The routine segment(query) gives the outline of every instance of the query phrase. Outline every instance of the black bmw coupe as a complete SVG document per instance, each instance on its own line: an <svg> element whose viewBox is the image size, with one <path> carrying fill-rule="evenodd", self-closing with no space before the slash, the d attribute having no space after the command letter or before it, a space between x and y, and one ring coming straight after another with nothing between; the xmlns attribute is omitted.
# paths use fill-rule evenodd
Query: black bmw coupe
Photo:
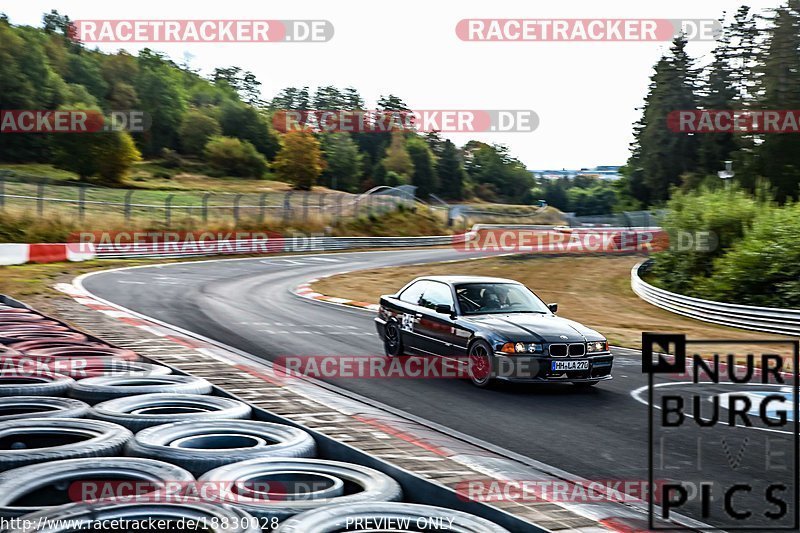
<svg viewBox="0 0 800 533"><path fill-rule="evenodd" d="M466 374L478 387L486 387L499 380L526 382L567 382L582 386L592 386L603 380L610 380L613 360L607 340L601 334L574 321L556 316L557 304L546 304L533 292L521 283L508 279L471 276L431 276L414 279L395 294L382 296L375 323L387 356L417 355L436 356L453 360L467 368Z"/></svg>

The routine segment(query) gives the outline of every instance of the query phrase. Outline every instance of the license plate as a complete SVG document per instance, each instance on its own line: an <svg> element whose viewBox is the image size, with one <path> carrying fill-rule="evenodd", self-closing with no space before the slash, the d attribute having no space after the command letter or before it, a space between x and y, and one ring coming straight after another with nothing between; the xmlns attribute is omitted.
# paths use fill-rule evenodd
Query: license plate
<svg viewBox="0 0 800 533"><path fill-rule="evenodd" d="M565 361L552 361L552 371L568 371L589 370L589 360L567 360Z"/></svg>

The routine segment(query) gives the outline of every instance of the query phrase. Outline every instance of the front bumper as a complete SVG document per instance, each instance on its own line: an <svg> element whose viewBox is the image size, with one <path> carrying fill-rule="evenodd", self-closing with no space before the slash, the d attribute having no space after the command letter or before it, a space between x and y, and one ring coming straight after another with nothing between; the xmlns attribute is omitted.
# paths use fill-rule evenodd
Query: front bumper
<svg viewBox="0 0 800 533"><path fill-rule="evenodd" d="M528 383L543 382L555 383L560 382L588 382L614 379L611 374L614 356L609 352L581 357L562 357L556 358L545 356L511 355L501 352L495 352L493 375L495 379L503 381ZM584 370L558 371L552 371L552 361L568 361L589 361L588 369Z"/></svg>

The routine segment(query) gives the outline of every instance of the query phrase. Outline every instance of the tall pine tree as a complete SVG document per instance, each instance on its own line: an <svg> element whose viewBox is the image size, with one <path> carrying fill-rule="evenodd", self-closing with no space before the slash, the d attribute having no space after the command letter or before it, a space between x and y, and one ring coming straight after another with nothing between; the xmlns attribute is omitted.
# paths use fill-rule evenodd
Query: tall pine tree
<svg viewBox="0 0 800 533"><path fill-rule="evenodd" d="M655 68L643 108L643 116L635 127L635 138L632 148L632 154L628 164L633 170L631 178L631 193L639 200L646 204L657 204L665 201L668 197L670 187L679 184L684 173L693 171L697 165L697 138L694 134L673 132L667 126L667 116L674 111L697 109L695 92L697 85L697 74L693 66L693 62L686 52L686 39L682 35L674 40L669 54L661 58Z"/></svg>
<svg viewBox="0 0 800 533"><path fill-rule="evenodd" d="M764 110L800 110L800 0L790 0L786 5L776 10L773 19L773 25L766 43L761 75L758 80L758 85L760 100L759 107ZM756 169L759 175L767 179L775 189L776 199L781 202L798 197L798 187L800 183L800 135L788 133L767 133L760 136L762 142L755 147Z"/></svg>

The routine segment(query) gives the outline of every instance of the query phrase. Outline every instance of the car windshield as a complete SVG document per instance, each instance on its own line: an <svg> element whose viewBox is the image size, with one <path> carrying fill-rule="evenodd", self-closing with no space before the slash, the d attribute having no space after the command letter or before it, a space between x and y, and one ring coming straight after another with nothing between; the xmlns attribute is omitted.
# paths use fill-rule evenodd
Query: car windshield
<svg viewBox="0 0 800 533"><path fill-rule="evenodd" d="M468 283L456 285L456 292L461 314L466 315L510 313L533 313L550 314L549 308L539 298L523 285L508 283Z"/></svg>

